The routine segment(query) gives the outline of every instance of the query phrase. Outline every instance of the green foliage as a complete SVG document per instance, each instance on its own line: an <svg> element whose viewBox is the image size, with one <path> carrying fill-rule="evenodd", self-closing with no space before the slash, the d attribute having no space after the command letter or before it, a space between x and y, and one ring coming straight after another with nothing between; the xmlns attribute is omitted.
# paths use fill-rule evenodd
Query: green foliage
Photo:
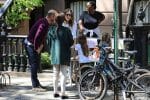
<svg viewBox="0 0 150 100"><path fill-rule="evenodd" d="M41 7L43 5L43 1L41 0L13 0L13 3L12 4L8 9L5 16L5 20L8 25L12 27L15 27L16 28L21 21L31 18L29 16L29 11L33 10L35 7Z"/></svg>
<svg viewBox="0 0 150 100"><path fill-rule="evenodd" d="M1 8L3 4L0 4L0 6Z"/></svg>
<svg viewBox="0 0 150 100"><path fill-rule="evenodd" d="M41 54L41 65L43 69L46 69L51 67L50 58L48 53L46 52L45 52Z"/></svg>

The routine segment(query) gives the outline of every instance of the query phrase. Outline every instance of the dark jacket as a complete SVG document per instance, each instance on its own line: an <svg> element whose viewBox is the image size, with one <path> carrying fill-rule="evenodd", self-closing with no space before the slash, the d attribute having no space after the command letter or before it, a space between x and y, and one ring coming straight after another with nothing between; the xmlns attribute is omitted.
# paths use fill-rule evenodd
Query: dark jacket
<svg viewBox="0 0 150 100"><path fill-rule="evenodd" d="M41 44L44 44L45 37L46 37L49 26L49 24L46 18L41 18L43 19L38 20L32 27L27 38L29 42L30 42L34 45L34 49L37 50Z"/></svg>
<svg viewBox="0 0 150 100"><path fill-rule="evenodd" d="M65 65L69 65L70 61L71 53L71 45L72 47L74 40L73 42L73 37L69 28L61 26L58 27L60 28L56 28L56 26L52 27L50 27L47 38L48 46L50 47L49 52L50 54L51 64L58 64Z"/></svg>

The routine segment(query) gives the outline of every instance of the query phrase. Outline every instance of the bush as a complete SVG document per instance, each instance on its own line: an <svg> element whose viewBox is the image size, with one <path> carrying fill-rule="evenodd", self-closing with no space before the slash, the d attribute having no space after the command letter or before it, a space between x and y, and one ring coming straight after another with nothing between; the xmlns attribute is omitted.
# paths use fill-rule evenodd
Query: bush
<svg viewBox="0 0 150 100"><path fill-rule="evenodd" d="M51 65L50 56L47 52L43 52L42 54L41 52L41 65L42 69L47 69L51 68Z"/></svg>

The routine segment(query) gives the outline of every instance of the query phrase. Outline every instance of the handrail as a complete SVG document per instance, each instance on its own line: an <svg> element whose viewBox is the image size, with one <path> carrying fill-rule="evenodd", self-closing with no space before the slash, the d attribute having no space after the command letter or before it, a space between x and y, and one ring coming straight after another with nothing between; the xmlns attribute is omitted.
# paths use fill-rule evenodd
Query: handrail
<svg viewBox="0 0 150 100"><path fill-rule="evenodd" d="M13 0L7 0L4 4L0 9L0 19L6 11L8 7L9 7Z"/></svg>
<svg viewBox="0 0 150 100"><path fill-rule="evenodd" d="M25 51L24 42L23 43L24 39L28 36L26 35L8 35L4 38L6 39L2 42L1 41L0 47L2 47L0 52L2 67L1 69L5 71L19 71L23 72L25 71L29 71L29 67L28 56L27 56Z"/></svg>
<svg viewBox="0 0 150 100"><path fill-rule="evenodd" d="M8 38L26 38L28 36L26 35L7 35Z"/></svg>

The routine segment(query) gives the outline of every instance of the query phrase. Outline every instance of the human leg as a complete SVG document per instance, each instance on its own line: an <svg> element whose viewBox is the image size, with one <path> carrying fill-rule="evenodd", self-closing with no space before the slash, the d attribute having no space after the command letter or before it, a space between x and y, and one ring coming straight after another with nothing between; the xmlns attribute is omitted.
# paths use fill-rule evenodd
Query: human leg
<svg viewBox="0 0 150 100"><path fill-rule="evenodd" d="M66 97L65 94L66 88L66 84L67 70L68 66L64 65L61 65L60 67L61 81L60 80L61 84L61 93L62 97Z"/></svg>
<svg viewBox="0 0 150 100"><path fill-rule="evenodd" d="M70 66L68 66L67 73L68 73L69 83L70 87L72 84L72 67Z"/></svg>
<svg viewBox="0 0 150 100"><path fill-rule="evenodd" d="M32 46L28 46L27 44L27 49L26 47L29 60L29 63L31 67L31 76L32 86L34 87L38 87L40 85L37 75L37 71L39 67L39 60L40 62L39 58L40 60L40 55L38 54L37 53L34 49L34 47Z"/></svg>
<svg viewBox="0 0 150 100"><path fill-rule="evenodd" d="M93 32L101 39L102 39L102 35L101 31L99 27L98 27L94 29L93 28Z"/></svg>
<svg viewBox="0 0 150 100"><path fill-rule="evenodd" d="M31 76L32 86L32 90L38 92L43 92L47 90L45 88L44 90L40 83L38 79L37 73L40 63L40 55L35 51L33 46L29 45L25 45L26 47L27 54L29 59L29 63L31 67Z"/></svg>
<svg viewBox="0 0 150 100"><path fill-rule="evenodd" d="M58 94L58 83L60 70L60 65L53 65L53 83L54 93L55 94L53 95ZM54 97L55 97L56 96L54 96Z"/></svg>

